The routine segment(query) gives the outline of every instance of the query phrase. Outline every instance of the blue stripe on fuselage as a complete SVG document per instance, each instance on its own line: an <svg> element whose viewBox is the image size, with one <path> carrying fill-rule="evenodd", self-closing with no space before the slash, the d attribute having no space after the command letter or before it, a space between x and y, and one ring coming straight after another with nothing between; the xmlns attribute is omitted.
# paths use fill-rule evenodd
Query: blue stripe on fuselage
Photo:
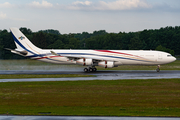
<svg viewBox="0 0 180 120"><path fill-rule="evenodd" d="M96 54L84 53L58 53L58 54L63 56L63 54L66 58L66 55L71 55L75 56L76 55L81 55L82 58L82 55L89 55L101 57L115 58L122 59L133 60L137 61L150 62L150 61L141 60L129 58L121 57L114 56L100 55ZM43 56L52 55L50 52L49 54L45 54L37 55L27 56L29 57L32 58L30 57L34 57ZM70 57L72 56L69 56ZM92 57L92 59L93 59L93 58ZM67 57L68 57L68 56L67 56Z"/></svg>
<svg viewBox="0 0 180 120"><path fill-rule="evenodd" d="M17 38L16 38L12 32L11 33L15 42L21 47L25 50L35 55L39 56L41 56L31 51L21 44Z"/></svg>

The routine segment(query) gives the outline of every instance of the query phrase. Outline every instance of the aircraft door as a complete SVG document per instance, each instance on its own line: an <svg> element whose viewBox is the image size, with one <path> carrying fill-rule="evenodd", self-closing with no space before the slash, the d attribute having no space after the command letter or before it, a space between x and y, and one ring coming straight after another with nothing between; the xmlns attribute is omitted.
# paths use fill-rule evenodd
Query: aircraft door
<svg viewBox="0 0 180 120"><path fill-rule="evenodd" d="M162 59L162 53L158 53L158 59Z"/></svg>

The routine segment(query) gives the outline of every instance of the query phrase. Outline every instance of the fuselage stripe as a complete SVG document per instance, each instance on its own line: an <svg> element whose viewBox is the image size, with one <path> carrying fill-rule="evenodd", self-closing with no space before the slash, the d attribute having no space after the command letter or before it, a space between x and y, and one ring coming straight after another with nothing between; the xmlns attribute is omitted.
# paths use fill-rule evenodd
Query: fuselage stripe
<svg viewBox="0 0 180 120"><path fill-rule="evenodd" d="M153 62L149 60L142 60L130 58L122 57L114 56L100 55L96 54L82 53L57 53L63 55L61 56L62 58L64 54L65 57L68 57L67 55L75 55L73 56L78 55L76 56L80 55L82 56L85 55L91 56L89 55L94 56L102 57L113 58L122 59L133 60L138 61L149 62ZM46 55L48 54L40 54L42 55L38 55L26 56L30 58L36 57L43 56L46 56L44 55L48 56ZM41 57L39 58L34 58L36 59L40 59L49 58L47 57ZM52 54L50 53L49 53L50 55ZM51 56L50 58L52 58ZM70 57L72 56L69 56ZM93 60L93 57L92 58Z"/></svg>
<svg viewBox="0 0 180 120"><path fill-rule="evenodd" d="M119 52L112 51L108 50L95 50L95 51L108 53L113 53L118 54L131 56L135 57L142 58L142 57L130 54Z"/></svg>

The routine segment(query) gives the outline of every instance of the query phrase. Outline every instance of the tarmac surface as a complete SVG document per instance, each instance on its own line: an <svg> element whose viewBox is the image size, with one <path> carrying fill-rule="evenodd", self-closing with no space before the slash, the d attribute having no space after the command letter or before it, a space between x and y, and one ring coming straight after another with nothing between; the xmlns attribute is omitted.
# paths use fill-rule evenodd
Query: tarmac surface
<svg viewBox="0 0 180 120"><path fill-rule="evenodd" d="M180 78L180 71L171 71L167 70L158 72L154 71L144 70L138 71L140 70L126 71L101 71L85 73L81 71L36 71L32 70L22 71L7 70L7 71L2 70L1 72L0 70L0 74L81 74L94 75L97 77L86 77L68 78L38 78L20 79L0 79L0 82L9 82L26 81L70 81L87 80L111 80L134 79L157 79L174 78Z"/></svg>

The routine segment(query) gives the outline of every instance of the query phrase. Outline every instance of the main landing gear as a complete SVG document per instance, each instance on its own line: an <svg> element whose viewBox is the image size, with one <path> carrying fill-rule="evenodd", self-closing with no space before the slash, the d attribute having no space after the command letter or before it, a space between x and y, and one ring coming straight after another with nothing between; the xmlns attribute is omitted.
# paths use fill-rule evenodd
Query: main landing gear
<svg viewBox="0 0 180 120"><path fill-rule="evenodd" d="M158 72L160 72L160 66L159 64L156 70Z"/></svg>
<svg viewBox="0 0 180 120"><path fill-rule="evenodd" d="M84 68L84 72L96 72L97 70L98 69L94 67L90 67L88 68Z"/></svg>

